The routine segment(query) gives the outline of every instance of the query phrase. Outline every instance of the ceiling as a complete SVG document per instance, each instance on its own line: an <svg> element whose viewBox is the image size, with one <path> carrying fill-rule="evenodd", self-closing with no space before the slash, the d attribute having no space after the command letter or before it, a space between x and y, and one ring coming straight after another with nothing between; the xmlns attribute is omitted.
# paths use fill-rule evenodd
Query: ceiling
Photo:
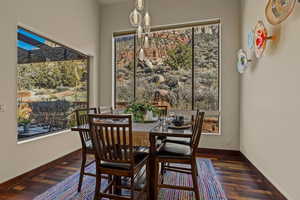
<svg viewBox="0 0 300 200"><path fill-rule="evenodd" d="M120 2L129 1L127 0L99 0L97 1L101 4L111 4Z"/></svg>

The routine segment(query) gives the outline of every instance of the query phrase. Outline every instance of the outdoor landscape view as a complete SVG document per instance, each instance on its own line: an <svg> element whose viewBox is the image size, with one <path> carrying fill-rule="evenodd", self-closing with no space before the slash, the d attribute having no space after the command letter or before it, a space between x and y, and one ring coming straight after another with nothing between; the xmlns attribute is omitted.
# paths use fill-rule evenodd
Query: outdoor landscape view
<svg viewBox="0 0 300 200"><path fill-rule="evenodd" d="M207 111L208 114L205 120L204 128L204 132L211 133L219 133L219 38L219 23L213 25L201 26L190 28L176 29L156 32L152 32L149 36L150 46L145 50L145 60L139 60L137 55L140 48L140 42L136 40L134 35L121 36L115 38L116 74L116 103L117 107L123 107L130 102L134 100L139 102L144 101L152 102L158 96L161 104L169 106L169 110L185 110L198 109Z"/></svg>
<svg viewBox="0 0 300 200"><path fill-rule="evenodd" d="M18 53L17 76L17 107L18 139L33 137L38 135L52 133L70 128L76 124L74 112L75 109L87 106L88 98L88 58L78 54L74 51L58 45L51 45L50 41L44 40L40 37L28 32L19 31Z"/></svg>
<svg viewBox="0 0 300 200"><path fill-rule="evenodd" d="M146 58L144 61L138 60L136 71L136 97L137 101L142 101L145 99L154 100L155 93L159 94L159 97L162 104L167 105L171 108L180 110L192 108L192 28L181 29L151 33L149 36L150 44L150 48L145 49ZM140 49L139 45L137 49Z"/></svg>

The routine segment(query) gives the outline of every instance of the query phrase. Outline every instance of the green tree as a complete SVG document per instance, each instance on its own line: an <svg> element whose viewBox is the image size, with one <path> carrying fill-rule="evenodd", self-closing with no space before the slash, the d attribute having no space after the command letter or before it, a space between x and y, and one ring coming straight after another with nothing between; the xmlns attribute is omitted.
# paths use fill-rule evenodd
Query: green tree
<svg viewBox="0 0 300 200"><path fill-rule="evenodd" d="M167 51L168 58L164 61L164 64L169 66L173 69L177 70L182 69L187 69L191 68L192 64L192 48L190 45L186 45L178 42L176 48Z"/></svg>

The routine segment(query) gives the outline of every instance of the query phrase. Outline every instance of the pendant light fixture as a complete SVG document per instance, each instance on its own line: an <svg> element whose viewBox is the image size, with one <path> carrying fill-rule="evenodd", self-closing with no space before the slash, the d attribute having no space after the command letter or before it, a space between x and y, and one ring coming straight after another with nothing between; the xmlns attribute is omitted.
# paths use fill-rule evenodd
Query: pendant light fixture
<svg viewBox="0 0 300 200"><path fill-rule="evenodd" d="M145 26L144 29L144 33L148 35L149 35L151 30L150 26Z"/></svg>
<svg viewBox="0 0 300 200"><path fill-rule="evenodd" d="M140 11L142 11L144 8L144 0L136 0L136 8Z"/></svg>
<svg viewBox="0 0 300 200"><path fill-rule="evenodd" d="M150 18L150 17L148 10L145 14L144 18L144 22L145 26L150 26L151 19Z"/></svg>
<svg viewBox="0 0 300 200"><path fill-rule="evenodd" d="M130 20L131 25L135 27L137 27L142 24L142 16L140 12L135 8L130 14L129 18Z"/></svg>
<svg viewBox="0 0 300 200"><path fill-rule="evenodd" d="M139 59L140 61L144 61L145 60L145 56L143 48L141 48L139 52Z"/></svg>
<svg viewBox="0 0 300 200"><path fill-rule="evenodd" d="M149 39L148 35L145 35L144 40L144 48L149 48Z"/></svg>
<svg viewBox="0 0 300 200"><path fill-rule="evenodd" d="M137 35L138 39L141 39L143 34L143 27L140 25L139 24L137 31Z"/></svg>
<svg viewBox="0 0 300 200"><path fill-rule="evenodd" d="M135 7L133 11L131 12L129 17L131 25L136 28L137 28L136 34L140 44L141 44L141 48L139 52L139 56L140 60L144 60L145 58L144 49L142 48L149 48L149 39L151 19L150 15L148 11L148 7L147 9L145 5L145 0L135 0Z"/></svg>

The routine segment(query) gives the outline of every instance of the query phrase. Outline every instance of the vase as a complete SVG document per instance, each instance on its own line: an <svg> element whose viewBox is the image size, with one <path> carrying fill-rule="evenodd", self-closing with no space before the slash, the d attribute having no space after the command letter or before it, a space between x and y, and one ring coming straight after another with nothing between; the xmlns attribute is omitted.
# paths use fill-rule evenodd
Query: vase
<svg viewBox="0 0 300 200"><path fill-rule="evenodd" d="M149 121L153 119L153 112L151 111L147 111L145 115L144 114L144 119L145 121Z"/></svg>

